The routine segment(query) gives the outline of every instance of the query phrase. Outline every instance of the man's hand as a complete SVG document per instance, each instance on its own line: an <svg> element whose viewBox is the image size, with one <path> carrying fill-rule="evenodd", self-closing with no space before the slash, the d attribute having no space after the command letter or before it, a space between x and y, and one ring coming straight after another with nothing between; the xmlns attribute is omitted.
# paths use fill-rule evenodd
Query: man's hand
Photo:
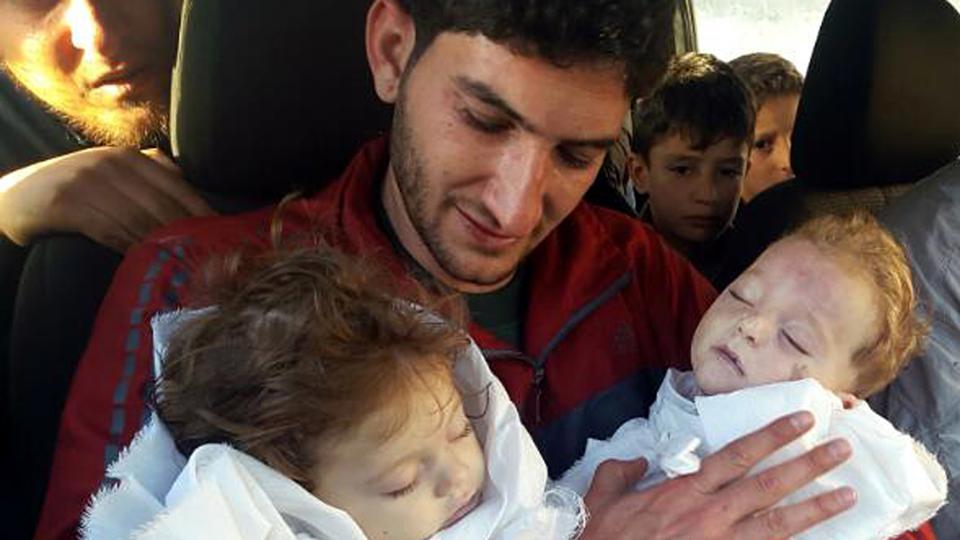
<svg viewBox="0 0 960 540"><path fill-rule="evenodd" d="M161 225L189 216L208 215L213 212L182 178L179 167L157 150L140 151L125 148L101 147L77 152L31 165L0 178L0 231L17 244L27 245L40 235L55 232L78 232L114 250L123 251Z"/></svg>
<svg viewBox="0 0 960 540"><path fill-rule="evenodd" d="M772 509L779 500L846 460L852 450L843 439L827 443L797 458L748 478L743 478L755 464L807 431L813 424L813 415L803 412L780 419L761 430L737 440L705 459L699 472L670 480L647 490L636 492L631 489L647 470L643 459L631 462L607 461L598 468L585 501L591 516L581 540L646 540L785 539L851 507L857 498L851 488L841 488L796 504Z"/></svg>

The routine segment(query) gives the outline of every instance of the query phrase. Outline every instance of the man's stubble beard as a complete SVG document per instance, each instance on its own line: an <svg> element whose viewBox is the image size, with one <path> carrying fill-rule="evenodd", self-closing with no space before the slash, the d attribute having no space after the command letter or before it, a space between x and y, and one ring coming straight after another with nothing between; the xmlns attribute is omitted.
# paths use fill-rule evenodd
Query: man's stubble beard
<svg viewBox="0 0 960 540"><path fill-rule="evenodd" d="M426 175L426 168L414 134L407 117L405 104L406 100L406 84L401 84L399 95L395 107L390 142L391 161L393 172L402 201L412 225L434 260L441 269L455 279L476 285L483 286L493 285L502 282L514 272L516 268L511 268L506 274L493 277L487 277L470 272L459 263L456 257L444 242L439 231L439 216L445 209L452 211L452 202L446 199L440 201L434 220L430 221L428 203L431 199L431 190Z"/></svg>
<svg viewBox="0 0 960 540"><path fill-rule="evenodd" d="M3 64L4 71L22 89L33 96L64 123L94 144L127 147L137 147L158 136L166 137L169 115L168 107L153 103L94 102L82 93L74 82L40 60L28 59L19 63L10 62Z"/></svg>

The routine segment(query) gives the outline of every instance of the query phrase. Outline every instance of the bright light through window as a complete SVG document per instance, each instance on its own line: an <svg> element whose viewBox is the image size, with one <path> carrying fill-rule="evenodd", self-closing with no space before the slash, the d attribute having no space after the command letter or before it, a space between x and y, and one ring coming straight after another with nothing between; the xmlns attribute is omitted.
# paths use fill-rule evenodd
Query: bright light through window
<svg viewBox="0 0 960 540"><path fill-rule="evenodd" d="M728 62L740 55L755 52L770 52L778 54L792 61L802 73L806 73L821 22L831 0L692 0L696 18L699 51L711 53ZM960 0L947 0L955 7L960 11Z"/></svg>
<svg viewBox="0 0 960 540"><path fill-rule="evenodd" d="M806 72L823 16L830 0L693 0L696 18L698 45L700 51L714 54L722 60L728 61L741 55L754 52L769 52L779 54L794 63L802 73Z"/></svg>

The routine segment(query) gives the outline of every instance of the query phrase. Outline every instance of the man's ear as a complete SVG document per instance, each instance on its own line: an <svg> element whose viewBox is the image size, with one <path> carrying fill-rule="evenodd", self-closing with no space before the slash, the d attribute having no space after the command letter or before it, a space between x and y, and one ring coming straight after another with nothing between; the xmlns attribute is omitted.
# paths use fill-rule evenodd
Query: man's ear
<svg viewBox="0 0 960 540"><path fill-rule="evenodd" d="M636 153L631 151L627 161L627 166L628 172L635 189L638 193L645 194L649 191L647 185L648 177L648 167L642 156Z"/></svg>
<svg viewBox="0 0 960 540"><path fill-rule="evenodd" d="M381 100L388 103L395 103L399 92L400 83L415 46L415 27L412 17L398 4L397 0L375 0L367 14L365 41L368 63L373 77L375 89Z"/></svg>

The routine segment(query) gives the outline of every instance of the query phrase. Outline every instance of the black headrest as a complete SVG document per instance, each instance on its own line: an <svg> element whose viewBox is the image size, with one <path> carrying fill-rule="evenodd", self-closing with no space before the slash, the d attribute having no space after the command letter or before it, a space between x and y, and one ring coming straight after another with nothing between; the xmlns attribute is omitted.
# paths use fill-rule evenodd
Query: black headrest
<svg viewBox="0 0 960 540"><path fill-rule="evenodd" d="M917 181L960 155L960 25L960 14L945 0L832 0L822 23L805 82L793 138L792 165L799 180L824 188L842 189Z"/></svg>
<svg viewBox="0 0 960 540"><path fill-rule="evenodd" d="M284 195L295 188L309 190L338 175L363 141L389 128L390 110L376 98L366 61L364 45L365 17L369 0L186 0L173 93L172 134L174 153L188 180L206 192L249 199L269 199Z"/></svg>

